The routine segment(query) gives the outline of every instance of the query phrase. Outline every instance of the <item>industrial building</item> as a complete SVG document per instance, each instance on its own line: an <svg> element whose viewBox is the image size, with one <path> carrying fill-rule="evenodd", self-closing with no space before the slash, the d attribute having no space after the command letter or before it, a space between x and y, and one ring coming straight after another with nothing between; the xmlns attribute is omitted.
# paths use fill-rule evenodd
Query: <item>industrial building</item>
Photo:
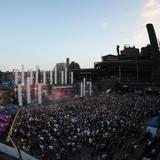
<svg viewBox="0 0 160 160"><path fill-rule="evenodd" d="M160 84L160 55L159 46L157 40L157 39L154 28L152 24L147 24L146 27L147 29L150 42L146 47L142 47L140 50L134 46L133 47L129 46L124 46L124 49L120 51L119 46L117 46L117 55L113 55L111 54L103 56L102 57L102 61L100 62L95 62L94 64L94 68L88 69L73 69L74 73L75 79L80 80L84 77L85 77L90 80L100 89L104 89L117 86L124 85L135 87L157 86L159 86Z"/></svg>

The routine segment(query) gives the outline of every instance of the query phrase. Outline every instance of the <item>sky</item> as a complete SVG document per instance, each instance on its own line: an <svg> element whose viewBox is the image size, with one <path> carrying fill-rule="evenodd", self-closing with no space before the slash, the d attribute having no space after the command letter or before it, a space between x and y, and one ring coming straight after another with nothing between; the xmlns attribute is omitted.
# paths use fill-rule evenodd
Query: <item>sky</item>
<svg viewBox="0 0 160 160"><path fill-rule="evenodd" d="M52 70L56 63L65 62L66 58L69 57L71 62L72 61L78 62L82 68L89 68L94 66L94 62L101 61L101 56L108 54L116 54L116 45L120 45L121 51L126 44L132 46L134 45L139 48L145 46L149 43L146 27L146 23L153 23L157 36L160 37L160 0L0 0L0 70L4 71L16 69L21 69L21 65L25 63L25 69L35 69L35 65L39 65L41 70Z"/></svg>

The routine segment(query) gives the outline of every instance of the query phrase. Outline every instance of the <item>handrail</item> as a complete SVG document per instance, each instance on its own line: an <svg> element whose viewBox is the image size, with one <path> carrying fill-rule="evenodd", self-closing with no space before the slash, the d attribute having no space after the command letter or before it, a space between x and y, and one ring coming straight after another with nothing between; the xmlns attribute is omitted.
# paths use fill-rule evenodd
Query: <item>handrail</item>
<svg viewBox="0 0 160 160"><path fill-rule="evenodd" d="M9 146L2 143L0 143L0 152L1 152L12 157L19 159L19 155L18 150L14 148ZM30 155L21 150L20 149L22 160L39 160L37 158L33 157Z"/></svg>

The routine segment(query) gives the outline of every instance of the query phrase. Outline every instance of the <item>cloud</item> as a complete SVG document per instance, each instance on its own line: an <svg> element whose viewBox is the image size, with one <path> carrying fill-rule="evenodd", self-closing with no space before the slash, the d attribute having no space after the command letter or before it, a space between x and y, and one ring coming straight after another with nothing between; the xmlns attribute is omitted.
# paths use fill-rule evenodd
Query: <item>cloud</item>
<svg viewBox="0 0 160 160"><path fill-rule="evenodd" d="M144 4L140 9L138 13L139 16L137 28L132 32L128 33L127 40L132 40L132 44L133 43L139 48L148 44L149 42L147 31L145 26L146 26L147 23L152 23L154 25L157 37L160 35L160 2L159 4L157 0L144 0Z"/></svg>
<svg viewBox="0 0 160 160"><path fill-rule="evenodd" d="M101 27L106 28L110 25L109 24L108 22L103 22L101 25Z"/></svg>
<svg viewBox="0 0 160 160"><path fill-rule="evenodd" d="M158 17L159 19L160 13L160 4L155 0L145 0L146 4L145 5L141 11L141 15L144 20L147 21L153 21L157 19Z"/></svg>

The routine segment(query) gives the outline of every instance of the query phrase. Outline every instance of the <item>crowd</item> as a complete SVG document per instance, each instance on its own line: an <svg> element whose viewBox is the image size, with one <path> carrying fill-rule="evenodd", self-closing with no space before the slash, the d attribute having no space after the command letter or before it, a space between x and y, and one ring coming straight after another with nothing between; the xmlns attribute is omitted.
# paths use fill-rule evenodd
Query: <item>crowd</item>
<svg viewBox="0 0 160 160"><path fill-rule="evenodd" d="M15 144L25 151L39 159L50 160L68 160L73 158L76 160L82 159L87 151L88 159L95 160L124 160L129 158L130 154L134 149L136 141L141 133L144 132L144 122L145 118L158 113L160 104L160 98L155 95L138 95L131 93L122 95L115 93L101 95L96 97L72 100L63 102L58 102L52 105L46 106L36 109L24 109L20 114L16 124L11 138L14 140Z"/></svg>

